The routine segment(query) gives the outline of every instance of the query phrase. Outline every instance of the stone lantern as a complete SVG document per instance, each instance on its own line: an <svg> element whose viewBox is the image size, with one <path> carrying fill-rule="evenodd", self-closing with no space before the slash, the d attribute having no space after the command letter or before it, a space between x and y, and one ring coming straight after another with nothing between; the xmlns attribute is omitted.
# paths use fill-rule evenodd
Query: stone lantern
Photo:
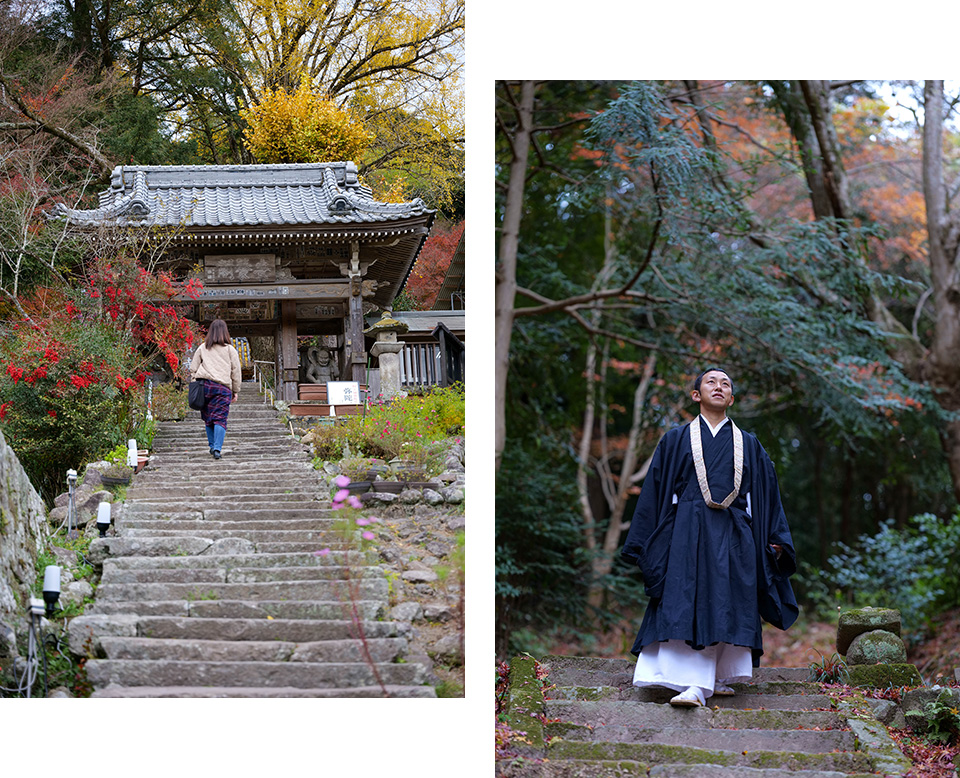
<svg viewBox="0 0 960 778"><path fill-rule="evenodd" d="M403 342L398 342L396 334L408 332L408 325L392 318L391 311L383 311L380 321L363 331L364 335L376 336L376 340L369 353L378 358L380 366L381 393L385 399L389 399L406 394L401 390L400 371L400 353L404 346Z"/></svg>

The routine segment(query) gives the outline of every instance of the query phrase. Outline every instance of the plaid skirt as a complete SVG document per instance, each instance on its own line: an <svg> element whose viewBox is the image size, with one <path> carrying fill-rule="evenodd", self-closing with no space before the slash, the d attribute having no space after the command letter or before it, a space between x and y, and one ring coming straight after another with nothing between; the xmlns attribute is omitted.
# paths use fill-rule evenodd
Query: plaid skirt
<svg viewBox="0 0 960 778"><path fill-rule="evenodd" d="M201 417L207 425L219 425L227 429L227 420L232 398L232 392L231 388L212 380L201 379L204 384L204 392L207 403L201 413Z"/></svg>

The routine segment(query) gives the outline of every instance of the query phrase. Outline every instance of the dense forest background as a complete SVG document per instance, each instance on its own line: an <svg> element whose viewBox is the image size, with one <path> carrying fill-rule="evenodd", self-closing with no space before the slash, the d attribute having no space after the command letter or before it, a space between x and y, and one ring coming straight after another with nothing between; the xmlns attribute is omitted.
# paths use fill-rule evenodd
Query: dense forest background
<svg viewBox="0 0 960 778"><path fill-rule="evenodd" d="M841 603L901 607L909 644L915 645L934 634L938 620L960 601L960 520L956 516L960 482L960 220L952 203L958 192L957 85L936 81L753 81L561 82L498 82L496 94L497 364L497 655L555 650L596 651L605 636L622 629L632 642L644 602L639 574L620 563L619 552L650 457L663 432L698 412L688 395L695 375L705 365L722 365L735 377L737 399L730 415L758 436L776 466L802 569L794 581L806 620L833 620Z"/></svg>
<svg viewBox="0 0 960 778"><path fill-rule="evenodd" d="M146 448L152 433L145 409L150 376L183 377L183 358L202 333L169 302L173 295L199 293L195 283L167 272L166 235L142 231L99 233L71 231L64 220L48 218L57 204L94 209L116 165L216 164L227 165L353 161L378 200L393 202L420 198L439 215L402 299L405 308L430 306L464 228L464 141L463 112L464 0L370 0L319 4L304 0L130 0L0 0L0 429L47 501L62 491L65 471L106 455L133 436Z"/></svg>

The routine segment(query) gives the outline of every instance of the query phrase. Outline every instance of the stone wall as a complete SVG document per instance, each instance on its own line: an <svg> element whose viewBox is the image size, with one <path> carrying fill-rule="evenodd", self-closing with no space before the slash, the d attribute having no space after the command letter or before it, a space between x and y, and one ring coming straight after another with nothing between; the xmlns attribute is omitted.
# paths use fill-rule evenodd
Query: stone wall
<svg viewBox="0 0 960 778"><path fill-rule="evenodd" d="M16 616L24 613L36 575L35 567L37 556L44 546L49 533L44 504L28 478L15 454L0 432L0 622L14 623Z"/></svg>

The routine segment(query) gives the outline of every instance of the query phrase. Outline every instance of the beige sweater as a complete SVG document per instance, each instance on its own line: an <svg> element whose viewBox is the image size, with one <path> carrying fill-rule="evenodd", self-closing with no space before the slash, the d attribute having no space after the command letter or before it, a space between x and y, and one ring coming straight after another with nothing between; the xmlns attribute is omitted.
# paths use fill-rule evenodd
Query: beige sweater
<svg viewBox="0 0 960 778"><path fill-rule="evenodd" d="M190 369L191 377L195 379L206 379L215 381L230 387L235 395L239 393L241 385L241 369L238 351L231 345L217 345L210 349L202 342L192 357Z"/></svg>

